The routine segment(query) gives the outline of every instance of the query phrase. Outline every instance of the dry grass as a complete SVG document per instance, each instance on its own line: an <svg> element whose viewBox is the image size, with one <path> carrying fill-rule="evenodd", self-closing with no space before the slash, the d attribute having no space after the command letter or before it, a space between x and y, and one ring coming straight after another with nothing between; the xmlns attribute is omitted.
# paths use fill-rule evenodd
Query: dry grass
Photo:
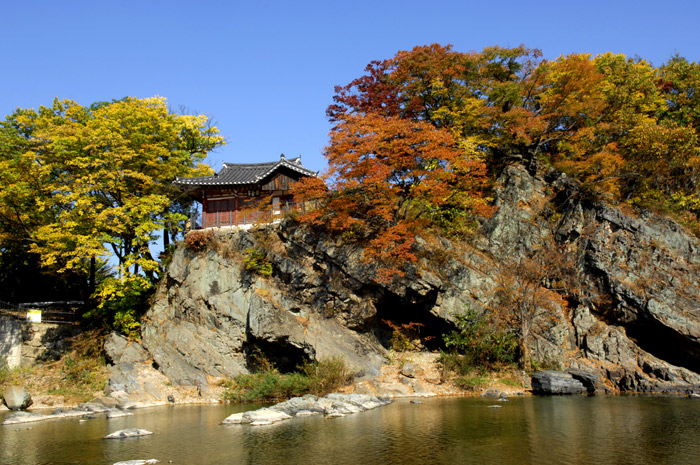
<svg viewBox="0 0 700 465"><path fill-rule="evenodd" d="M102 395L108 379L109 372L102 349L104 335L97 331L87 331L73 338L71 351L65 354L57 361L39 363L35 366L27 368L7 369L0 369L0 389L10 385L18 385L25 386L30 392L36 404L51 405L72 405L88 401L98 395Z"/></svg>

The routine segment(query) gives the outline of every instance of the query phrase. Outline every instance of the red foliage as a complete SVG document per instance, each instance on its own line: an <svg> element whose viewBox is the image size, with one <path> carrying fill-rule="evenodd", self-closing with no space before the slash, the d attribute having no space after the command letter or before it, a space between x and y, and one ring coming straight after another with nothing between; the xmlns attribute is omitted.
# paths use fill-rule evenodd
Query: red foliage
<svg viewBox="0 0 700 465"><path fill-rule="evenodd" d="M209 241L211 237L210 231L190 231L185 237L185 247L189 250L196 252L200 252L206 250Z"/></svg>
<svg viewBox="0 0 700 465"><path fill-rule="evenodd" d="M486 181L486 168L482 162L470 158L456 148L456 141L449 130L436 128L425 122L367 113L363 115L346 115L331 134L331 142L325 151L330 165L326 185L319 179L307 179L296 187L297 203L322 198L322 207L302 215L302 220L344 235L368 239L365 258L380 265L376 279L385 282L396 276L402 276L404 265L416 261L413 245L417 234L429 227L432 215L449 204L457 196L469 195L470 202L462 202L463 206L478 215L489 209L478 191Z"/></svg>

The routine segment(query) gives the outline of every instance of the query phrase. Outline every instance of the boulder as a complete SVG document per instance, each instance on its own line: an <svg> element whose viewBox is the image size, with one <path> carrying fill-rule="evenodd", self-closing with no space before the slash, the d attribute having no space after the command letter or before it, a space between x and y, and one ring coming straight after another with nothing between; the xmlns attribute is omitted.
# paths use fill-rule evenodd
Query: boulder
<svg viewBox="0 0 700 465"><path fill-rule="evenodd" d="M222 424L228 425L233 424L239 424L244 423L243 418L243 416L245 412L240 412L231 415L225 418L222 422Z"/></svg>
<svg viewBox="0 0 700 465"><path fill-rule="evenodd" d="M263 408L255 411L247 412L244 416L244 422L249 423L254 426L261 425L265 425L274 423L292 418L291 416L283 412L269 408Z"/></svg>
<svg viewBox="0 0 700 465"><path fill-rule="evenodd" d="M334 402L333 407L337 409L339 405L347 410L356 411L361 411L373 409L391 403L390 399L361 394L349 394L333 393L327 395L326 398L331 400Z"/></svg>
<svg viewBox="0 0 700 465"><path fill-rule="evenodd" d="M6 407L11 410L26 410L33 402L30 393L25 387L17 386L7 386L3 393L3 402Z"/></svg>
<svg viewBox="0 0 700 465"><path fill-rule="evenodd" d="M531 380L531 384L533 393L538 394L550 395L555 394L583 394L589 392L582 382L574 378L571 374L556 371L546 370L533 373Z"/></svg>
<svg viewBox="0 0 700 465"><path fill-rule="evenodd" d="M126 403L147 404L167 403L169 379L147 362L121 362L111 367L110 376L105 392L118 401L122 408Z"/></svg>
<svg viewBox="0 0 700 465"><path fill-rule="evenodd" d="M97 397L92 399L89 403L90 404L101 404L108 408L117 408L119 404L119 402L115 399L108 397Z"/></svg>
<svg viewBox="0 0 700 465"><path fill-rule="evenodd" d="M281 411L289 415L294 416L299 415L299 412L306 411L308 412L323 413L323 408L319 405L317 396L311 395L306 395L302 397L295 397L275 405L275 410Z"/></svg>
<svg viewBox="0 0 700 465"><path fill-rule="evenodd" d="M409 378L419 378L423 376L424 370L415 364L411 362L406 362L401 369L401 374Z"/></svg>

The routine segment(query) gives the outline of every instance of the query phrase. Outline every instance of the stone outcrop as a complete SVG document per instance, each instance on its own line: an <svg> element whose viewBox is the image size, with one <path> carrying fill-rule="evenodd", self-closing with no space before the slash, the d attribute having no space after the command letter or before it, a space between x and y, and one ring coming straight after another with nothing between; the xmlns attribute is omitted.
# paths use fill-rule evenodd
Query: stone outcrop
<svg viewBox="0 0 700 465"><path fill-rule="evenodd" d="M533 342L538 360L557 361L565 367L597 371L613 388L625 391L676 391L700 386L700 349L698 336L700 332L700 242L674 222L645 210L623 210L586 197L577 182L552 169L542 176L532 176L519 167L510 167L504 174L498 195L499 211L485 226L479 247L486 250L505 249L515 254L523 254L549 240L564 246L574 261L580 282L580 297L570 299L568 315L556 324L541 331Z"/></svg>
<svg viewBox="0 0 700 465"><path fill-rule="evenodd" d="M259 234L268 235L262 241L272 241L286 249L272 258L280 276L273 279L258 276L246 270L241 252L260 245L253 233L243 231L217 234L215 241L226 250L223 254L211 249L202 255L180 248L175 252L163 286L159 290L156 300L143 325L143 345L149 351L160 370L176 383L183 385L204 385L207 377L228 377L247 372L246 355L259 348L284 368L294 368L298 363L309 360L343 357L357 373L374 373L381 366L385 350L371 332L357 331L377 315L371 298L356 293L365 292L360 281L348 277L340 270L324 272L317 266L330 266L314 259L313 252L300 248L307 245L280 236L281 230L272 227ZM355 290L348 289L340 281L355 281Z"/></svg>
<svg viewBox="0 0 700 465"><path fill-rule="evenodd" d="M260 350L283 370L293 369L300 362L342 356L358 376L376 377L385 359L393 330L385 322L422 324L420 337L428 348L440 347L441 335L454 328L455 316L467 307L482 311L498 308L497 292L508 263L554 243L568 252L579 289L567 296L568 305L551 309L549 315L534 325L529 341L534 362L594 374L597 384L615 390L648 391L691 391L700 385L700 243L674 222L646 211L623 210L589 198L573 180L552 170L533 175L520 166L506 167L494 192L498 211L485 223L469 245L444 242L437 248L417 238L421 262L403 278L385 286L372 279L375 265L362 261L362 251L288 221L248 231L226 230L211 232L207 251L197 252L178 247L142 326L143 346L152 364L173 383L206 392L213 381L248 372L250 356ZM253 250L264 251L273 271L268 276L246 268L246 256ZM410 384L412 371L408 365L404 378ZM117 364L129 368L126 359ZM131 354L137 358L144 356L138 351ZM552 281L541 285L556 287Z"/></svg>

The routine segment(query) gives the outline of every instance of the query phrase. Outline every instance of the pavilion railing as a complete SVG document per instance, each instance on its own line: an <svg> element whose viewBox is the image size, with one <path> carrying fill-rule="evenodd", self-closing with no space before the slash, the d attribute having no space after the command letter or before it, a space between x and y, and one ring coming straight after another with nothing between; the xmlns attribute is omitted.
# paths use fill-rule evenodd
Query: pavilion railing
<svg viewBox="0 0 700 465"><path fill-rule="evenodd" d="M240 226L246 226L255 224L276 222L282 219L286 214L294 211L304 213L308 208L317 208L317 202L312 203L308 202L298 204L291 202L283 202L279 204L265 209L243 209L239 211L225 211L209 212L202 214L200 218L196 216L190 217L190 229L201 229ZM197 220L201 218L201 222Z"/></svg>

